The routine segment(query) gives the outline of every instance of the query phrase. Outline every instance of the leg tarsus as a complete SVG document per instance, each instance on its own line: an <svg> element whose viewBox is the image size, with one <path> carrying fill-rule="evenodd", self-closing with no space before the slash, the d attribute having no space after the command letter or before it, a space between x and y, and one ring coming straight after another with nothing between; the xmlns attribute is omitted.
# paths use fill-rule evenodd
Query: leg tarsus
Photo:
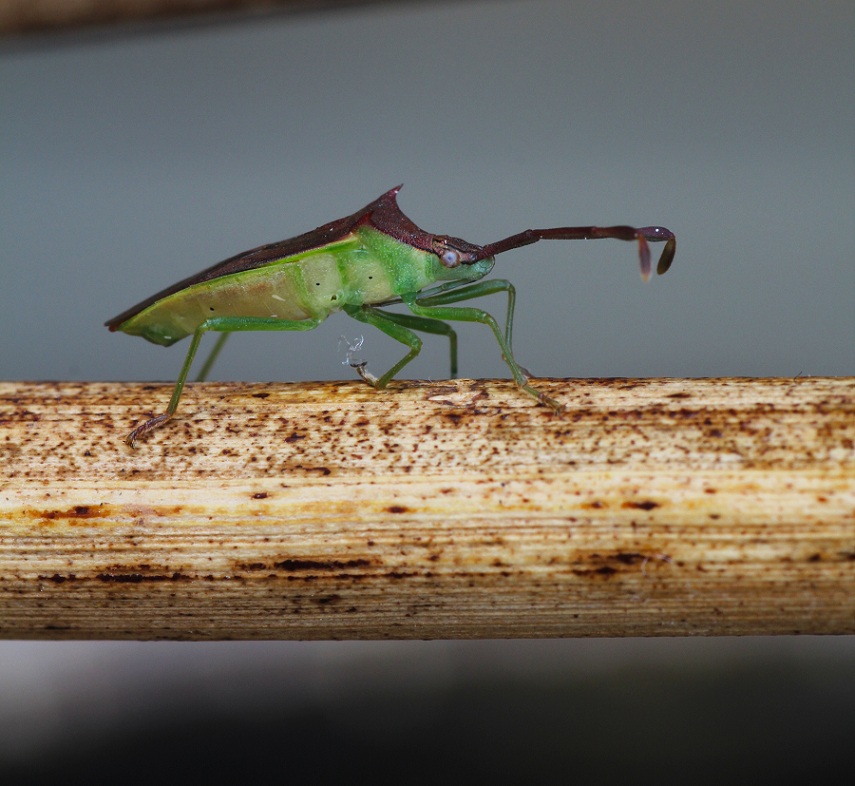
<svg viewBox="0 0 855 786"><path fill-rule="evenodd" d="M565 405L539 391L527 384L522 387L522 389L531 394L537 399L539 403L548 407L557 415L562 415L565 411Z"/></svg>
<svg viewBox="0 0 855 786"><path fill-rule="evenodd" d="M378 388L380 380L374 375L366 369L367 361L358 361L360 362L351 363L350 366L357 371L359 375L363 380L374 388Z"/></svg>
<svg viewBox="0 0 855 786"><path fill-rule="evenodd" d="M152 418L151 418L135 428L125 439L126 444L133 449L136 445L137 440L165 423L172 418L174 413L167 412Z"/></svg>
<svg viewBox="0 0 855 786"><path fill-rule="evenodd" d="M408 347L410 351L379 378L367 371L365 362L361 361L357 364L351 364L363 380L376 389L384 389L396 374L419 354L423 342L413 331L412 326L430 332L440 332L432 320L421 319L412 315L403 315L386 312L378 308L367 306L346 306L344 309L347 314L357 320L375 327L387 335ZM444 326L446 334L454 332L448 326Z"/></svg>

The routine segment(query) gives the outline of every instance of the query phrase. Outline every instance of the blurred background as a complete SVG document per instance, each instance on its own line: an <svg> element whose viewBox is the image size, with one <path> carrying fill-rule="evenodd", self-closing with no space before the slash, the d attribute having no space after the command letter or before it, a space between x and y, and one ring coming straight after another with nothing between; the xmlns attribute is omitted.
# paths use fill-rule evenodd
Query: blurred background
<svg viewBox="0 0 855 786"><path fill-rule="evenodd" d="M102 322L156 291L241 250L295 235L355 211L400 182L402 210L424 229L484 244L527 228L596 223L663 224L678 233L678 256L668 276L641 284L633 246L615 241L539 244L499 256L495 273L518 286L515 351L522 365L543 376L851 375L855 366L855 7L848 3L726 3L487 1L367 3L313 13L254 12L0 38L0 379L175 380L186 346L166 349L105 330ZM329 780L384 773L413 783L480 774L504 781L574 775L578 781L644 777L713 782L736 773L762 783L849 763L855 711L855 639L845 638L503 642L224 643L220 644L0 642L0 780L25 783L61 776L69 783L102 771L133 782L165 772L218 779L308 776ZM223 353L213 378L275 381L349 378L338 339L366 334L362 354L376 373L400 357L400 346L339 314L310 334L237 334ZM476 325L460 327L460 373L472 377L508 376L493 338ZM442 378L448 371L447 343L431 336L407 376ZM502 315L501 300L483 306Z"/></svg>

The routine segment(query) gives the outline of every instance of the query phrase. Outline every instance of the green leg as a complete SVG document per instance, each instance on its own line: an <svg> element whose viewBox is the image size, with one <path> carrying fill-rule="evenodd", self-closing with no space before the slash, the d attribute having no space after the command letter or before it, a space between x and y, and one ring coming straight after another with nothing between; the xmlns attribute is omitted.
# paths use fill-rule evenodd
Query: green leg
<svg viewBox="0 0 855 786"><path fill-rule="evenodd" d="M514 286L510 281L503 279L492 279L461 286L460 282L455 282L423 295L416 295L415 302L421 306L445 306L453 303L504 292L507 293L508 300L505 331L505 339L509 346L512 346L512 329L516 295Z"/></svg>
<svg viewBox="0 0 855 786"><path fill-rule="evenodd" d="M564 409L560 403L540 392L528 384L528 374L515 360L511 347L511 343L515 290L510 282L499 278L428 295L421 298L417 295L403 298L406 304L415 315L435 320L475 322L487 325L493 332L501 348L503 358L509 367L515 381L525 391L542 403L557 411ZM484 310L471 307L455 307L448 304L493 294L506 291L508 295L508 308L506 326L503 333L494 317Z"/></svg>
<svg viewBox="0 0 855 786"><path fill-rule="evenodd" d="M392 378L419 354L423 341L415 334L415 330L438 335L444 335L449 338L451 358L451 376L455 377L457 373L457 336L452 327L438 320L413 315L388 312L370 306L346 306L344 310L350 316L364 323L372 325L391 337L409 347L410 351L397 363L379 378L367 371L364 362L354 366L361 378L376 388L384 389Z"/></svg>
<svg viewBox="0 0 855 786"><path fill-rule="evenodd" d="M231 333L226 332L222 332L208 356L196 378L196 382L202 382L206 380L209 373L220 353L224 344Z"/></svg>
<svg viewBox="0 0 855 786"><path fill-rule="evenodd" d="M302 321L256 318L222 317L209 319L197 328L194 334L166 411L146 421L132 431L125 440L130 447L135 447L137 440L165 423L172 418L176 410L203 333L210 331L221 332L225 335L220 337L202 371L206 374L229 333L240 331L304 331L313 329L322 322L321 318Z"/></svg>

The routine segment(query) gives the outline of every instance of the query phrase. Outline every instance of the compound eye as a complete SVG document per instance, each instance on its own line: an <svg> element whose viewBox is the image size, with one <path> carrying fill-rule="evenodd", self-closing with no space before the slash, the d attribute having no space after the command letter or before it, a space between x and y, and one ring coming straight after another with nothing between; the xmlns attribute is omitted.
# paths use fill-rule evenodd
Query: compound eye
<svg viewBox="0 0 855 786"><path fill-rule="evenodd" d="M449 247L439 255L442 265L448 268L453 268L460 265L461 259L459 252Z"/></svg>

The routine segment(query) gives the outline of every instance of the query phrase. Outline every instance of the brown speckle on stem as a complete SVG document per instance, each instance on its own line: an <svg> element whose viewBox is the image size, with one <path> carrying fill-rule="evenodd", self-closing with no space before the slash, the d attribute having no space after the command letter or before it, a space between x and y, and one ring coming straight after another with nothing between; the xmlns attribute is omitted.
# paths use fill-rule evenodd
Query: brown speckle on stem
<svg viewBox="0 0 855 786"><path fill-rule="evenodd" d="M562 415L547 413L509 381L399 382L382 392L357 383L192 385L193 397L182 412L131 451L123 448L123 436L155 398L168 399L171 386L91 383L0 383L0 636L20 638L262 639L717 635L855 632L855 380L848 378L672 380L537 380L537 385L566 408Z"/></svg>

